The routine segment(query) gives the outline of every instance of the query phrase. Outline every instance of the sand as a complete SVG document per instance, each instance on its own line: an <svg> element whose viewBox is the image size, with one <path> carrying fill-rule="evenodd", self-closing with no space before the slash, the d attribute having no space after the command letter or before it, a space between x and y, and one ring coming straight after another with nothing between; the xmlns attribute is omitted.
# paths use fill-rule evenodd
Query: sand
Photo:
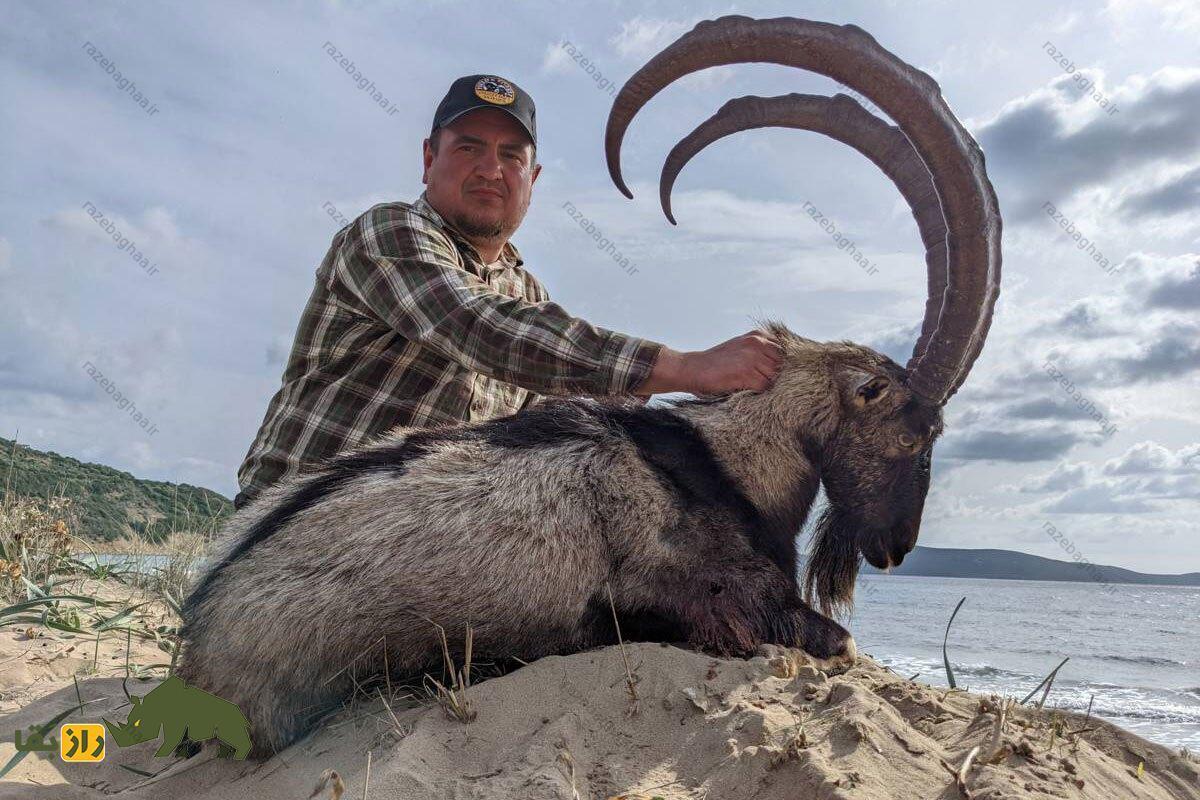
<svg viewBox="0 0 1200 800"><path fill-rule="evenodd" d="M799 651L774 648L753 659L720 659L674 646L642 643L626 645L639 700L632 701L619 646L542 660L470 688L469 697L477 718L465 725L429 702L386 709L381 701L359 702L332 719L313 735L266 762L217 761L207 750L167 779L129 790L147 779L121 766L157 773L175 761L151 756L158 742L111 750L100 765L73 765L31 754L0 785L0 798L73 800L119 793L128 798L207 798L227 800L289 800L308 797L328 774L316 797L332 798L339 780L347 800L365 797L392 800L447 798L591 799L771 798L1200 798L1200 766L1193 756L1178 754L1095 718L1022 708L1009 711L999 729L1000 700L912 683L865 656L841 674L821 671ZM0 720L0 764L15 752L11 731L44 721L78 701L70 673L78 650L59 657L33 639L42 661L7 661L31 645L18 630L0 629L0 690L12 708ZM89 677L78 682L92 719L124 702L119 677ZM954 773L977 745L979 751L960 788ZM134 686L135 695L150 690L151 682Z"/></svg>

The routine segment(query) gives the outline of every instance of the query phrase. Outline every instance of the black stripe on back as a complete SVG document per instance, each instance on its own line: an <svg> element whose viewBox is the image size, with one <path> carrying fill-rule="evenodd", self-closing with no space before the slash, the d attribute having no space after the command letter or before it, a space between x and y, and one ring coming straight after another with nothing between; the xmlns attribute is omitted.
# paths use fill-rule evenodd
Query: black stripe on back
<svg viewBox="0 0 1200 800"><path fill-rule="evenodd" d="M586 410L590 402L570 399L549 399L516 415L495 419L481 424L475 429L482 440L494 446L510 449L525 449L553 446L573 440L596 440L606 432L604 428L598 425L598 420Z"/></svg>
<svg viewBox="0 0 1200 800"><path fill-rule="evenodd" d="M693 508L721 508L741 522L743 531L754 550L779 565L786 575L794 577L796 568L795 533L769 521L746 496L739 485L716 458L701 433L690 421L667 408L602 407L596 412L610 425L618 429L636 445L642 458Z"/></svg>

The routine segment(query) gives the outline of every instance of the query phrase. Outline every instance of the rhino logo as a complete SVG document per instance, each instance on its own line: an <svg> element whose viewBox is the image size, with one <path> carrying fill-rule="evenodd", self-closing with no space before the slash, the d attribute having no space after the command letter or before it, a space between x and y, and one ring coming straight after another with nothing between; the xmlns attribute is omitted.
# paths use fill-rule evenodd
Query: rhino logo
<svg viewBox="0 0 1200 800"><path fill-rule="evenodd" d="M245 760L252 746L249 734L249 723L243 712L233 703L188 685L178 677L171 676L144 696L130 696L126 689L126 694L133 706L124 724L103 720L112 738L121 748L156 739L162 732L163 742L154 755L158 757L168 756L186 741L200 742L215 738L220 744L219 756Z"/></svg>

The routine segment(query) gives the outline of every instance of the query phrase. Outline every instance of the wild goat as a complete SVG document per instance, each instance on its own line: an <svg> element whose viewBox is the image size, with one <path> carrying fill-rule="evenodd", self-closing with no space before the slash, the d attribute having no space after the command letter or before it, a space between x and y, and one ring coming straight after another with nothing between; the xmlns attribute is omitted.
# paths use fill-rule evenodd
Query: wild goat
<svg viewBox="0 0 1200 800"><path fill-rule="evenodd" d="M792 19L754 20L732 16L699 25L638 71L616 98L606 134L610 171L623 192L618 159L621 138L637 110L659 89L688 72L721 63L769 61L818 70L860 91L901 123L894 129L847 97L744 98L732 102L677 147L663 175L664 210L674 173L709 140L750 126L785 125L822 131L852 145L884 168L911 204L927 248L930 293L922 335L906 368L859 344L805 340L773 322L763 329L783 347L783 368L771 389L650 407L585 400L553 400L506 419L426 430L402 429L271 488L230 520L223 549L185 604L180 678L238 704L250 720L257 758L296 740L351 688L347 663L368 671L414 674L441 662L440 625L457 656L470 624L476 656L533 658L616 642L609 593L625 636L683 641L717 654L747 655L766 642L801 647L816 657L852 661L856 651L849 632L805 603L797 577L796 539L821 484L830 504L818 523L805 579L806 597L826 611L850 601L861 557L879 567L899 564L915 544L928 485L932 443L942 429L941 407L960 385L982 346L998 289L1000 222L980 151L943 103L933 80L895 58L860 29Z"/></svg>

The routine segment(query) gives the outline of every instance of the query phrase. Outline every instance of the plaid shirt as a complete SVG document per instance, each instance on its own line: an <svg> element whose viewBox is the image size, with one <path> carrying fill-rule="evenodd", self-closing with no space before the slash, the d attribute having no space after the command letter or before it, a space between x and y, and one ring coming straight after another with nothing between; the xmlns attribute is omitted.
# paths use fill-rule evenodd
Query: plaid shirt
<svg viewBox="0 0 1200 800"><path fill-rule="evenodd" d="M509 415L539 400L539 394L627 395L648 376L661 345L593 326L550 301L544 286L526 270L515 246L507 242L498 261L486 266L475 248L434 210L423 194L411 204L400 202L378 204L338 232L316 274L315 286L302 314L281 385L270 402L263 423L237 474L241 490L234 503L239 507L273 483L398 426L426 427Z"/></svg>

